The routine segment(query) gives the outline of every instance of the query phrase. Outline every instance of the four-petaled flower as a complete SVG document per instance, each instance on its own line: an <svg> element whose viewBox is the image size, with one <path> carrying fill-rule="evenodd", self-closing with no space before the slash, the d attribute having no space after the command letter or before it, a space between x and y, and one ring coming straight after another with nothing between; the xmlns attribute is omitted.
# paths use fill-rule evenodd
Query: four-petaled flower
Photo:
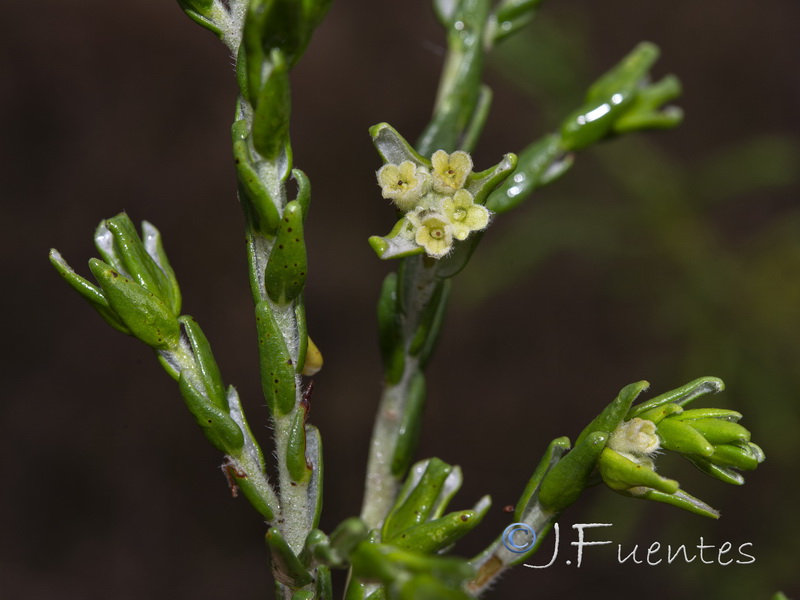
<svg viewBox="0 0 800 600"><path fill-rule="evenodd" d="M416 227L415 242L424 248L427 254L434 258L440 258L446 255L452 248L453 236L453 227L444 215L440 213L423 210L409 213L405 216Z"/></svg>
<svg viewBox="0 0 800 600"><path fill-rule="evenodd" d="M458 240L465 240L472 231L478 231L484 229L488 224L490 211L483 206L475 203L471 194L463 189L456 192L452 198L446 198L442 206L444 213L453 227L453 236Z"/></svg>
<svg viewBox="0 0 800 600"><path fill-rule="evenodd" d="M462 188L466 181L467 176L472 172L473 164L470 155L462 151L458 151L448 154L442 150L438 150L432 155L433 179L433 188L438 192L445 194L451 194Z"/></svg>
<svg viewBox="0 0 800 600"><path fill-rule="evenodd" d="M377 173L377 178L382 190L383 197L392 200L401 211L408 211L414 208L421 198L423 194L427 192L430 186L429 174L425 168L414 164L410 161L404 161L400 165L388 164L384 165Z"/></svg>

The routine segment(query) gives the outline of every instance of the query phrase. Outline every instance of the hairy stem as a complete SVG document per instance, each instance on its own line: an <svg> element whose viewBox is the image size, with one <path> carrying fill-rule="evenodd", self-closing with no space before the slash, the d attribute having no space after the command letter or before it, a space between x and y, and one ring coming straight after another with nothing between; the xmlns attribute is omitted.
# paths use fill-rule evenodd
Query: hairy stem
<svg viewBox="0 0 800 600"><path fill-rule="evenodd" d="M377 527L383 520L394 502L403 473L392 473L392 463L408 401L410 383L423 366L409 351L412 339L423 315L432 299L437 280L435 274L435 262L417 257L405 258L397 294L402 295L403 343L405 350L404 369L398 383L386 383L380 400L370 445L362 517L369 527ZM489 2L485 0L466 0L448 33L448 51L443 68L433 116L417 143L417 151L426 156L439 148L451 152L460 146L465 130L469 129L468 144L475 144L481 128L477 121L485 120L485 107L479 101L481 94L480 78L483 64L482 34L489 10Z"/></svg>
<svg viewBox="0 0 800 600"><path fill-rule="evenodd" d="M408 401L411 380L420 369L419 360L408 351L423 314L432 298L436 284L435 263L420 257L407 258L400 279L398 294L403 296L401 303L406 309L402 315L403 346L406 350L403 373L396 384L386 383L380 401L373 430L367 469L365 496L361 515L368 526L374 528L380 525L394 502L403 473L397 474L392 473L392 463L400 432L402 420Z"/></svg>
<svg viewBox="0 0 800 600"><path fill-rule="evenodd" d="M498 538L480 554L470 562L476 570L476 575L466 588L476 596L489 589L498 578L508 569L518 564L537 551L553 524L558 515L544 510L536 501L522 516L520 521L532 527L538 534L536 543L531 550L523 554L511 552L503 543L502 538Z"/></svg>

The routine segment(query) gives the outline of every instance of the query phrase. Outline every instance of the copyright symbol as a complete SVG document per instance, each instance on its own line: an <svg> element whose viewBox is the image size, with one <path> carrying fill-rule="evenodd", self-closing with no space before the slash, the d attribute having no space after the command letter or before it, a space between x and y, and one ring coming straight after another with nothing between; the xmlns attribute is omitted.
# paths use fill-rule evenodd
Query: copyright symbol
<svg viewBox="0 0 800 600"><path fill-rule="evenodd" d="M510 551L514 553L523 553L528 551L534 546L536 539L536 534L532 527L524 523L514 523L506 528L502 535L502 541L504 546Z"/></svg>

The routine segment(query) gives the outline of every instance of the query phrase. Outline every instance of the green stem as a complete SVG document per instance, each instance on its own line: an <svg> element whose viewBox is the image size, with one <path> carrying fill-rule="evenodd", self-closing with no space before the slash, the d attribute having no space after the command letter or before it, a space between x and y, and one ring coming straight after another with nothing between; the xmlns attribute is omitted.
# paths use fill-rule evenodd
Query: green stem
<svg viewBox="0 0 800 600"><path fill-rule="evenodd" d="M433 117L418 141L417 150L426 157L439 148L451 153L461 146L464 131L468 128L479 102L480 90L480 83L484 57L483 34L489 13L489 0L465 0L448 33L448 51L443 68L436 100Z"/></svg>
<svg viewBox="0 0 800 600"><path fill-rule="evenodd" d="M411 381L420 369L419 360L410 354L409 349L422 317L432 297L437 281L435 274L435 263L418 256L406 258L397 292L403 296L401 302L405 309L402 315L403 346L405 350L404 370L398 382L394 384L386 383L381 397L374 425L367 468L366 489L361 516L370 528L378 528L394 503L402 475L392 474L392 462L400 433L402 418L408 404Z"/></svg>
<svg viewBox="0 0 800 600"><path fill-rule="evenodd" d="M244 421L238 398L234 392L228 395L231 415L240 427L246 442L240 451L230 456L231 464L237 473L243 473L260 495L263 502L277 514L280 510L280 503L277 495L269 482L261 463L259 446L248 427ZM173 377L178 378L182 375L191 381L196 390L205 390L198 372L198 367L191 348L187 339L183 336L177 350L160 351L159 355L164 365L168 366L168 370Z"/></svg>
<svg viewBox="0 0 800 600"><path fill-rule="evenodd" d="M230 8L226 8L220 0L214 0L214 6L211 19L219 28L222 34L221 40L230 50L234 56L236 56L240 45L244 26L244 20L248 6L248 0L232 0L228 3Z"/></svg>
<svg viewBox="0 0 800 600"><path fill-rule="evenodd" d="M505 547L501 538L497 538L490 546L470 562L477 572L475 578L467 585L467 589L476 596L489 589L506 570L520 563L537 551L558 516L543 509L538 502L534 502L522 516L520 522L527 524L537 533L537 539L533 549L523 554L512 552Z"/></svg>
<svg viewBox="0 0 800 600"><path fill-rule="evenodd" d="M403 416L408 405L411 382L424 365L409 351L413 338L432 298L437 281L435 274L435 261L417 256L405 258L397 293L402 296L403 345L405 352L403 373L397 383L385 383L373 430L368 461L365 493L361 516L370 528L378 527L393 504L403 475L392 472L393 457L401 431ZM417 151L426 156L439 149L451 152L466 142L470 146L475 145L486 116L490 95L487 91L482 91L480 82L483 65L483 36L490 6L488 0L465 0L448 32L448 51L443 68L433 116L417 143Z"/></svg>
<svg viewBox="0 0 800 600"><path fill-rule="evenodd" d="M283 537L295 553L299 553L309 531L313 528L308 495L308 482L295 482L289 473L287 465L287 450L290 431L298 410L302 410L302 377L298 374L295 378L295 406L287 415L272 414L271 418L273 426L278 468L279 492L281 509L280 515L275 522ZM248 233L248 239L250 270L250 282L255 302L265 301L270 302L277 323L293 361L296 365L299 358L300 333L296 315L296 301L283 306L272 303L265 289L264 274L274 239L259 234L250 229ZM282 194L285 199L285 191L281 188Z"/></svg>
<svg viewBox="0 0 800 600"><path fill-rule="evenodd" d="M302 375L295 375L295 401L293 409L284 416L273 412L271 419L274 432L275 452L277 461L280 504L280 513L273 522L294 553L299 554L307 535L313 527L314 507L310 506L309 493L309 482L295 481L288 469L288 452L290 432L298 412L302 410ZM265 273L275 238L255 231L248 219L247 228L249 279L254 303L265 301L269 303L279 329L294 364L299 362L301 330L298 321L298 312L303 312L302 295L288 304L280 305L270 299L265 286ZM259 167L259 175L282 216L287 200L285 185L285 175L288 170L284 164L285 158L279 157L271 161L264 161ZM252 127L253 110L244 98L240 98L237 118L243 118L247 123L249 131ZM245 207L247 200L240 196L241 202ZM314 470L321 466L314 464Z"/></svg>

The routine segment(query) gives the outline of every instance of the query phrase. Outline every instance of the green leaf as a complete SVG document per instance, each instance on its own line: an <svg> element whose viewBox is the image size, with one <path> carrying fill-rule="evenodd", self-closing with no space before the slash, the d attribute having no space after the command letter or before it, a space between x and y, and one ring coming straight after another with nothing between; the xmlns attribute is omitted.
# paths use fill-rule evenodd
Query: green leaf
<svg viewBox="0 0 800 600"><path fill-rule="evenodd" d="M676 78L667 78L652 86L645 85L648 72L658 57L658 47L644 41L613 68L595 82L588 91L584 105L564 120L561 127L561 147L566 151L578 150L616 133L626 132L640 129L672 127L680 121L682 114L678 108L669 107L661 112L657 111L662 103L680 94L680 86Z"/></svg>
<svg viewBox="0 0 800 600"><path fill-rule="evenodd" d="M384 260L388 259L403 258L424 253L424 247L417 244L413 237L413 225L403 216L395 225L389 234L385 236L373 236L369 238L369 244L379 257Z"/></svg>
<svg viewBox="0 0 800 600"><path fill-rule="evenodd" d="M180 327L176 316L169 308L164 301L132 280L125 277L109 265L97 259L91 259L89 263L90 269L97 280L111 308L135 337L154 348L163 350L176 347L180 337Z"/></svg>
<svg viewBox="0 0 800 600"><path fill-rule="evenodd" d="M481 95L481 77L484 55L484 32L491 3L487 0L461 0L447 26L448 52L432 118L418 140L417 147L421 153L428 155L439 149L450 153L460 147L465 138L474 135L470 130Z"/></svg>
<svg viewBox="0 0 800 600"><path fill-rule="evenodd" d="M313 577L303 566L298 558L291 549L277 528L271 527L265 537L267 546L270 552L273 573L277 581L291 588L299 588L312 583Z"/></svg>
<svg viewBox="0 0 800 600"><path fill-rule="evenodd" d="M160 232L156 227L147 221L142 221L142 238L146 251L163 274L166 280L161 290L164 294L168 304L177 315L181 312L182 299L180 289L173 269L170 264L164 248Z"/></svg>
<svg viewBox="0 0 800 600"><path fill-rule="evenodd" d="M408 528L426 521L431 514L435 515L434 508L442 505L439 501L440 494L445 490L445 482L453 469L453 467L436 458L432 458L428 462L426 468L417 482L410 489L406 486L405 495L402 490L396 504L386 517L382 532L382 540L389 541ZM408 479L414 480L411 474Z"/></svg>
<svg viewBox="0 0 800 600"><path fill-rule="evenodd" d="M739 473L731 468L712 463L709 458L706 458L695 455L683 455L686 458L700 470L710 476L732 485L743 485L745 481L743 476Z"/></svg>
<svg viewBox="0 0 800 600"><path fill-rule="evenodd" d="M296 182L298 188L296 200L300 206L304 221L308 214L311 196L311 186L310 181L306 174L301 169L292 169L291 173L293 178Z"/></svg>
<svg viewBox="0 0 800 600"><path fill-rule="evenodd" d="M306 445L306 463L311 467L311 478L307 487L307 494L309 510L308 518L311 527L314 528L318 526L321 515L323 503L323 489L322 485L324 477L324 467L322 451L322 443L321 436L317 428L312 425L305 425Z"/></svg>
<svg viewBox="0 0 800 600"><path fill-rule="evenodd" d="M607 447L601 453L597 464L600 473L607 486L616 491L625 490L642 486L655 489L668 494L676 493L679 488L679 482L659 476L654 470L644 465L635 462L613 450Z"/></svg>
<svg viewBox="0 0 800 600"><path fill-rule="evenodd" d="M576 501L588 483L590 474L594 469L597 461L609 438L609 433L600 431L594 431L589 434L559 461L543 478L538 495L539 502L544 509L551 512L558 513Z"/></svg>
<svg viewBox="0 0 800 600"><path fill-rule="evenodd" d="M597 431L608 432L613 432L620 424L629 410L631 405L639 395L649 387L648 381L640 381L628 385L622 389L614 400L608 405L604 409L582 432L576 440L576 447L590 434Z"/></svg>
<svg viewBox="0 0 800 600"><path fill-rule="evenodd" d="M421 426L422 416L425 404L426 391L424 374L419 370L414 373L408 386L406 397L406 406L402 416L402 420L397 432L397 440L392 458L391 473L396 477L402 477L406 472L412 460L417 447Z"/></svg>
<svg viewBox="0 0 800 600"><path fill-rule="evenodd" d="M471 233L469 237L465 240L455 242L453 249L448 255L436 261L436 277L443 279L448 279L454 277L465 268L482 238L486 230Z"/></svg>
<svg viewBox="0 0 800 600"><path fill-rule="evenodd" d="M291 302L301 294L304 287L307 275L307 259L303 228L303 216L300 204L296 201L291 201L285 206L279 230L271 251L265 272L265 283L267 292L272 300L279 304L286 304Z"/></svg>
<svg viewBox="0 0 800 600"><path fill-rule="evenodd" d="M184 369L181 373L179 380L179 387L187 407L194 417L206 436L217 449L227 454L237 454L244 445L244 438L241 430L225 411L214 405L206 395L201 383Z"/></svg>
<svg viewBox="0 0 800 600"><path fill-rule="evenodd" d="M291 412L295 405L296 395L295 367L268 301L262 301L256 305L256 323L258 333L262 388L269 409L274 415L282 416Z"/></svg>
<svg viewBox="0 0 800 600"><path fill-rule="evenodd" d="M702 408L698 409L694 409L684 410L671 418L681 421L701 419L707 418L722 419L735 423L742 418L742 414L736 411L726 409L710 408Z"/></svg>
<svg viewBox="0 0 800 600"><path fill-rule="evenodd" d="M344 600L365 600L367 588L367 584L358 580L355 576L351 576L348 580L345 592ZM379 600L376 596L375 600Z"/></svg>
<svg viewBox="0 0 800 600"><path fill-rule="evenodd" d="M213 19L214 14L213 7L213 0L178 0L178 3L182 10L193 20L201 26L213 32L218 37L222 39L223 35L219 26Z"/></svg>
<svg viewBox="0 0 800 600"><path fill-rule="evenodd" d="M242 196L249 204L255 217L253 224L254 230L273 235L277 232L280 222L280 217L276 204L258 173L257 167L250 152L247 139L248 135L246 121L240 120L235 122L232 128L234 162Z"/></svg>
<svg viewBox="0 0 800 600"><path fill-rule="evenodd" d="M294 482L299 483L304 483L311 477L311 470L306 461L306 436L305 427L306 411L302 404L295 412L289 432L286 450L286 462L288 471Z"/></svg>
<svg viewBox="0 0 800 600"><path fill-rule="evenodd" d="M322 600L333 600L333 593L330 569L324 565L319 565L316 569L315 599Z"/></svg>
<svg viewBox="0 0 800 600"><path fill-rule="evenodd" d="M675 404L666 404L651 409L640 414L638 418L650 421L657 425L659 423L666 417L674 418L678 418L682 412L682 408Z"/></svg>
<svg viewBox="0 0 800 600"><path fill-rule="evenodd" d="M750 441L750 432L744 427L736 423L721 419L713 418L702 418L685 422L690 426L697 431L702 434L707 441L715 445L736 442L742 442L746 443Z"/></svg>
<svg viewBox="0 0 800 600"><path fill-rule="evenodd" d="M459 589L464 582L474 575L474 570L466 560L453 557L442 557L426 555L399 549L390 545L362 542L355 549L351 555L354 576L363 579L376 580L386 584L391 584L399 578L407 580L409 575L429 575L437 580L445 588Z"/></svg>
<svg viewBox="0 0 800 600"><path fill-rule="evenodd" d="M658 58L660 52L657 46L649 42L641 42L615 66L595 81L588 90L585 101L587 105L595 104L601 101L606 101L614 95L619 94L626 96L630 96L634 93Z"/></svg>
<svg viewBox="0 0 800 600"><path fill-rule="evenodd" d="M639 416L643 413L653 408L669 403L674 403L681 407L683 407L702 395L710 393L717 393L725 389L724 383L720 379L713 377L702 377L686 384L683 386L660 395L634 407L627 413L626 420Z"/></svg>
<svg viewBox="0 0 800 600"><path fill-rule="evenodd" d="M289 142L289 128L291 104L288 71L288 67L282 53L278 50L273 50L271 56L272 68L268 77L260 89L253 120L252 137L254 147L265 159L271 161L276 159L280 153Z"/></svg>
<svg viewBox="0 0 800 600"><path fill-rule="evenodd" d="M542 0L502 0L494 10L487 25L487 36L493 44L505 38L514 33L523 27L533 19Z"/></svg>
<svg viewBox="0 0 800 600"><path fill-rule="evenodd" d="M385 163L399 165L406 161L410 161L418 166L423 166L427 168L431 168L431 162L418 153L396 130L387 123L380 123L371 127L369 131L376 149Z"/></svg>
<svg viewBox="0 0 800 600"><path fill-rule="evenodd" d="M398 383L403 373L405 361L405 353L402 328L399 314L397 294L397 272L390 272L386 277L382 285L380 297L377 306L379 341L385 379L390 384Z"/></svg>
<svg viewBox="0 0 800 600"><path fill-rule="evenodd" d="M87 280L76 274L74 270L68 265L58 251L51 249L49 255L49 259L58 272L72 288L88 301L91 305L103 318L108 323L113 327L125 334L132 335L130 329L123 323L119 317L111 308L102 291Z"/></svg>
<svg viewBox="0 0 800 600"><path fill-rule="evenodd" d="M326 15L332 3L332 0L302 0L305 17L308 28L315 28L320 24Z"/></svg>
<svg viewBox="0 0 800 600"><path fill-rule="evenodd" d="M192 10L204 16L210 17L212 13L212 8L214 4L214 0L178 0L178 2L184 10Z"/></svg>
<svg viewBox="0 0 800 600"><path fill-rule="evenodd" d="M573 162L573 155L564 153L561 147L561 141L558 135L552 134L528 146L519 154L517 169L498 189L491 193L485 205L491 210L498 213L505 212L515 207L531 194L535 189L553 181L559 177L569 169Z"/></svg>
<svg viewBox="0 0 800 600"><path fill-rule="evenodd" d="M266 471L266 465L262 450L256 441L251 429L248 423L238 394L236 390L233 386L229 386L227 390L227 396L226 401L229 408L229 414L245 434L246 444L245 450L251 459L253 459L262 473Z"/></svg>
<svg viewBox="0 0 800 600"><path fill-rule="evenodd" d="M303 21L302 4L295 0L271 0L263 3L257 0L252 3L258 5L263 5L266 13L261 21L261 29L260 33L262 47L266 53L274 49L279 49L285 53L290 63L294 64L299 57L308 40L308 34L305 30Z"/></svg>
<svg viewBox="0 0 800 600"><path fill-rule="evenodd" d="M240 477L234 472L233 474L234 480L237 486L255 509L264 517L267 522L271 522L275 516L275 509L269 503L262 492L249 476Z"/></svg>
<svg viewBox="0 0 800 600"><path fill-rule="evenodd" d="M413 356L417 356L424 346L427 340L432 336L438 336L438 328L441 324L441 313L446 302L450 286L450 282L440 280L435 282L433 291L429 301L423 308L422 312L419 317L419 324L410 342L408 350L409 354Z"/></svg>
<svg viewBox="0 0 800 600"><path fill-rule="evenodd" d="M289 67L294 66L305 50L315 29L323 19L331 4L331 0L250 0L244 26L243 41L248 69L248 75L251 99L255 97L261 84L262 64L274 49L283 52Z"/></svg>
<svg viewBox="0 0 800 600"><path fill-rule="evenodd" d="M399 548L427 554L432 554L451 545L471 531L480 523L482 516L471 510L455 512L439 518L407 529L392 539L391 543Z"/></svg>
<svg viewBox="0 0 800 600"><path fill-rule="evenodd" d="M208 397L213 404L224 411L229 411L225 389L219 369L212 352L209 342L198 324L192 317L185 315L178 319L182 325L189 341L198 371L203 381Z"/></svg>
<svg viewBox="0 0 800 600"><path fill-rule="evenodd" d="M493 95L491 88L484 84L481 84L476 104L468 125L464 132L459 149L468 152L473 152L478 143L488 118L492 103Z"/></svg>
<svg viewBox="0 0 800 600"><path fill-rule="evenodd" d="M365 523L359 518L353 517L345 520L337 526L331 534L330 539L330 545L340 563L345 563L349 560L349 556L360 543L366 541L369 537L369 531Z"/></svg>
<svg viewBox="0 0 800 600"><path fill-rule="evenodd" d="M563 456L569 451L571 446L570 441L567 437L560 437L552 441L548 446L543 456L533 474L527 484L520 498L515 507L514 516L515 521L521 521L532 505L536 498L535 496L544 477Z"/></svg>
<svg viewBox="0 0 800 600"><path fill-rule="evenodd" d="M431 298L431 304L435 306L435 310L429 318L427 314L423 317L430 320L425 338L418 352L419 364L421 369L425 369L438 342L442 325L448 304L448 299L452 285L450 281L443 281L441 296ZM440 273L441 260L437 267L437 274Z"/></svg>
<svg viewBox="0 0 800 600"><path fill-rule="evenodd" d="M696 454L701 456L710 457L714 452L714 446L706 440L703 435L684 422L665 419L660 422L657 427L657 432L662 444L663 448L685 454Z"/></svg>
<svg viewBox="0 0 800 600"><path fill-rule="evenodd" d="M250 96L250 92L248 82L248 69L246 48L244 43L240 43L236 54L235 69L236 81L243 98L252 105L252 100Z"/></svg>
<svg viewBox="0 0 800 600"><path fill-rule="evenodd" d="M319 529L312 529L308 534L304 543L303 549L299 556L301 563L308 568L314 563L335 566L343 566L343 560L331 547L330 541L327 535Z"/></svg>
<svg viewBox="0 0 800 600"><path fill-rule="evenodd" d="M636 494L628 494L632 497L666 503L699 515L715 519L719 518L719 512L700 500L681 490L673 494L667 494L653 489L649 489L640 495Z"/></svg>
<svg viewBox="0 0 800 600"><path fill-rule="evenodd" d="M648 85L638 90L627 112L614 123L614 131L618 133L625 133L645 129L662 129L674 127L680 123L683 113L678 107L668 107L661 110L662 105L680 96L682 91L680 81L673 75L669 75L656 83Z"/></svg>
<svg viewBox="0 0 800 600"><path fill-rule="evenodd" d="M309 343L309 339L307 331L307 326L304 299L302 295L295 300L294 311L298 341L298 357L296 367L297 374L310 374L306 372ZM320 352L313 343L312 354L316 348L316 353Z"/></svg>
<svg viewBox="0 0 800 600"><path fill-rule="evenodd" d="M429 575L419 575L409 580L401 585L398 597L401 600L473 600L472 596L458 587L451 587L443 585L437 578Z"/></svg>
<svg viewBox="0 0 800 600"><path fill-rule="evenodd" d="M508 177L517 167L518 159L516 155L512 153L504 154L503 159L496 165L484 171L470 174L465 184L465 188L473 195L475 203L480 204L484 204L490 193L492 193L499 185L505 181Z"/></svg>
<svg viewBox="0 0 800 600"><path fill-rule="evenodd" d="M617 94L610 100L600 100L593 104L585 105L576 110L563 120L560 130L561 149L565 151L573 151L582 149L603 139L612 131L615 122L626 110L632 98Z"/></svg>
<svg viewBox="0 0 800 600"><path fill-rule="evenodd" d="M715 452L707 459L711 462L717 465L725 467L731 467L742 470L750 471L756 469L759 464L764 461L763 452L755 444L747 443L739 443L737 444L727 444L715 445Z"/></svg>
<svg viewBox="0 0 800 600"><path fill-rule="evenodd" d="M160 297L175 314L179 314L181 302L179 288L161 246L160 234L151 224L147 223L145 239L149 241L146 247L129 218L124 212L114 217L101 222L95 235L96 244L103 257L111 258L113 266L147 290ZM160 266L162 261L166 264L167 272Z"/></svg>

